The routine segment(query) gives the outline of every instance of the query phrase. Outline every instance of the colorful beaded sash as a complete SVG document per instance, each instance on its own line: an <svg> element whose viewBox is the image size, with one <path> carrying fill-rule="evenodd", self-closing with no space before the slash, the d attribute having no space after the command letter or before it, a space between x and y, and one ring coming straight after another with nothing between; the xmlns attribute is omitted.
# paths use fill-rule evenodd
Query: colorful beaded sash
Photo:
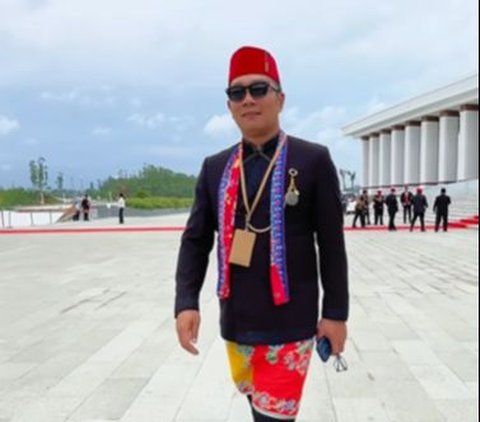
<svg viewBox="0 0 480 422"><path fill-rule="evenodd" d="M286 170L287 144L287 137L284 132L280 132L278 148L282 148L274 166L271 183L270 196L271 231L270 238L270 280L273 301L275 305L287 304L290 298L286 262L284 201ZM243 156L243 148L241 142L233 151L226 164L219 187L218 198L218 225L219 229L218 242L218 262L219 276L217 288L217 293L220 299L227 299L230 295L230 267L229 260L234 232L235 214L238 199L240 176L240 161Z"/></svg>

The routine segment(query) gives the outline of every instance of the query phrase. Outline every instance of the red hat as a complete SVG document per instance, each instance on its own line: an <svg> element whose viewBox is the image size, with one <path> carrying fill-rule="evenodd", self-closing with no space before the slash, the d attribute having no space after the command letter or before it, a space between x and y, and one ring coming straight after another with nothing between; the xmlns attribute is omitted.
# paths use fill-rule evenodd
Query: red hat
<svg viewBox="0 0 480 422"><path fill-rule="evenodd" d="M267 51L260 48L248 46L244 46L234 52L230 60L230 66L228 80L229 84L238 77L248 74L259 74L267 76L279 84L280 84L280 80L276 63L272 55Z"/></svg>

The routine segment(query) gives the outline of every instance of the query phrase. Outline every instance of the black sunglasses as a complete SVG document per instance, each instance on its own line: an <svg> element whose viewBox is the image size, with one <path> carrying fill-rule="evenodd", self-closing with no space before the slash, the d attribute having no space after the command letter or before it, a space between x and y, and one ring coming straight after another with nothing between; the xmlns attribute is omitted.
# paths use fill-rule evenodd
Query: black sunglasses
<svg viewBox="0 0 480 422"><path fill-rule="evenodd" d="M226 93L230 101L237 102L243 101L246 96L247 90L253 99L259 99L265 96L270 88L276 92L280 92L280 90L267 82L262 82L258 81L260 82L255 82L247 86L235 85L231 86L226 89Z"/></svg>

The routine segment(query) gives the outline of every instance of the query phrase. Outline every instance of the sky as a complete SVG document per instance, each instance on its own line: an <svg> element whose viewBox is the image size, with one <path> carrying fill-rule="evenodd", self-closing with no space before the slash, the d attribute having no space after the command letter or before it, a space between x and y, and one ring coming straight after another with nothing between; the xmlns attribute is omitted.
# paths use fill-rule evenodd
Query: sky
<svg viewBox="0 0 480 422"><path fill-rule="evenodd" d="M225 93L229 58L236 49L244 45L260 46L270 51L276 59L286 100L281 117L281 126L287 133L328 146L338 169L354 171L360 176L360 141L342 136L341 127L383 108L478 72L478 0L305 0L287 1L273 0L232 2L217 0L0 0L0 187L30 187L29 161L44 157L49 171L49 182L52 188L59 173L63 174L65 188L83 189L119 172L131 174L150 164L193 175L197 174L205 157L232 145L241 138L228 112Z"/></svg>

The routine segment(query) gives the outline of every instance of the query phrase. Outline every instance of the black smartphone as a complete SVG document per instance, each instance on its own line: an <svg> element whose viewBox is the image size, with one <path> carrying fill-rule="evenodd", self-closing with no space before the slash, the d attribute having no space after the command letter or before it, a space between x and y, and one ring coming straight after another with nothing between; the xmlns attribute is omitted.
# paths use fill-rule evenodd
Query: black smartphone
<svg viewBox="0 0 480 422"><path fill-rule="evenodd" d="M331 344L328 338L326 337L321 337L316 339L316 350L320 358L323 362L327 362L332 353Z"/></svg>

